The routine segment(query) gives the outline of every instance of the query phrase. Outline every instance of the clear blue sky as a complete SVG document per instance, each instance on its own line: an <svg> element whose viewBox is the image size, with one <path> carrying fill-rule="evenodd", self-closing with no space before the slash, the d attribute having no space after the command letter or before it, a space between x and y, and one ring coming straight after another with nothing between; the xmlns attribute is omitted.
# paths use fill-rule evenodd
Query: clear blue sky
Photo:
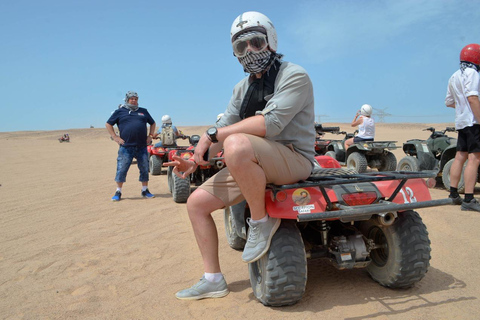
<svg viewBox="0 0 480 320"><path fill-rule="evenodd" d="M384 118L386 122L453 122L454 110L444 106L447 80L458 67L459 51L468 43L480 43L479 1L410 0L404 1L281 0L277 1L143 1L60 0L54 1L10 0L0 2L0 34L2 43L0 53L0 87L2 94L0 131L47 130L96 127L103 127L110 114L122 101L126 91L135 89L140 95L139 105L147 108L159 124L163 114L169 114L178 126L213 124L217 114L225 110L235 84L245 76L241 66L232 54L229 36L230 27L236 16L245 11L260 11L272 19L278 34L278 52L283 53L285 60L304 66L313 81L317 119L323 122L350 122L362 103L371 104L377 112L383 110L391 115Z"/></svg>

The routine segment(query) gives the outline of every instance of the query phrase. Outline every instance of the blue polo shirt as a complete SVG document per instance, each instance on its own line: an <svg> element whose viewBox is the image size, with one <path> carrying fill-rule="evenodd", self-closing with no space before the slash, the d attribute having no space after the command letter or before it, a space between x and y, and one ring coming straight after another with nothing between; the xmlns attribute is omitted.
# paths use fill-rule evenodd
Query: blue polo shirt
<svg viewBox="0 0 480 320"><path fill-rule="evenodd" d="M156 122L154 120L146 109L140 107L134 112L122 107L115 110L108 120L107 123L111 125L117 125L120 132L120 136L125 142L123 146L126 147L146 147L147 133L147 122L150 126Z"/></svg>

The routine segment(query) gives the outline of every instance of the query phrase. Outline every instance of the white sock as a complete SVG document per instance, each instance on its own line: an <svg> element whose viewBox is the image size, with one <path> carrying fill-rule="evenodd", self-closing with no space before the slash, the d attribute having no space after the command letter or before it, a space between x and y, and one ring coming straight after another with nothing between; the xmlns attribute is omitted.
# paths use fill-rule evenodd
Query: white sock
<svg viewBox="0 0 480 320"><path fill-rule="evenodd" d="M142 186L142 192L147 190L148 186Z"/></svg>
<svg viewBox="0 0 480 320"><path fill-rule="evenodd" d="M121 193L122 189L122 188L117 187L116 191Z"/></svg>
<svg viewBox="0 0 480 320"><path fill-rule="evenodd" d="M221 273L206 273L205 271L204 276L207 281L216 283L220 282L223 278L223 274Z"/></svg>
<svg viewBox="0 0 480 320"><path fill-rule="evenodd" d="M268 221L269 217L270 216L266 215L261 219L259 220L255 220L251 219L250 222L252 222L254 224L263 223Z"/></svg>

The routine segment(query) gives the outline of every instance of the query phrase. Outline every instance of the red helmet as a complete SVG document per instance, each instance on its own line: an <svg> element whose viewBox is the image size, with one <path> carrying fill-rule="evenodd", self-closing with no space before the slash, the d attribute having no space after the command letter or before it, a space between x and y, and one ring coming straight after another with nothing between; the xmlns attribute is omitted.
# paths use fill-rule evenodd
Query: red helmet
<svg viewBox="0 0 480 320"><path fill-rule="evenodd" d="M469 44L463 48L460 54L460 61L463 61L470 62L476 65L480 65L480 45L478 44Z"/></svg>

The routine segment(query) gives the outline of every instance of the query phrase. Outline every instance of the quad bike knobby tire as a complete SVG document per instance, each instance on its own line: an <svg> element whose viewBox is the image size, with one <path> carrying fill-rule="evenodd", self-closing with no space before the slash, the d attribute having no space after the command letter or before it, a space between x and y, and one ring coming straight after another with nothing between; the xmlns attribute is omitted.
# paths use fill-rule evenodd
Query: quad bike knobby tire
<svg viewBox="0 0 480 320"><path fill-rule="evenodd" d="M397 171L415 171L415 172L419 171L419 162L417 158L413 156L407 156L403 158L402 158L398 164L397 167Z"/></svg>
<svg viewBox="0 0 480 320"><path fill-rule="evenodd" d="M380 160L381 164L378 168L378 171L382 172L385 171L395 171L397 166L397 161L395 156L392 152L388 151L385 152L385 153L381 155Z"/></svg>
<svg viewBox="0 0 480 320"><path fill-rule="evenodd" d="M190 178L188 177L185 179L180 178L175 174L172 171L173 184L172 188L173 200L177 203L186 203L188 198L190 194Z"/></svg>
<svg viewBox="0 0 480 320"><path fill-rule="evenodd" d="M384 226L379 224L376 219L371 219L362 223L361 228L364 235L375 242L377 248L372 250L370 254L371 262L367 267L367 271L375 281L384 286L392 288L409 288L422 279L428 271L431 251L430 242L426 228L417 212L410 210L403 212L398 212L398 216L391 226Z"/></svg>
<svg viewBox="0 0 480 320"><path fill-rule="evenodd" d="M236 225L234 217L236 215L244 215L244 212L236 212L240 209L244 210L245 206L240 207L233 205L235 206L229 206L224 209L224 218L225 230L228 243L231 248L237 250L243 250L245 246L246 240L237 235L241 233L237 230L241 227Z"/></svg>
<svg viewBox="0 0 480 320"><path fill-rule="evenodd" d="M150 174L155 175L160 175L162 170L162 166L163 162L161 158L160 157L155 155L151 155L149 161L149 168Z"/></svg>
<svg viewBox="0 0 480 320"><path fill-rule="evenodd" d="M450 180L450 172L452 165L454 161L454 158L453 158L447 162L444 167L442 173L442 181L444 186L447 191L450 191L450 185L451 187ZM464 165L462 171L459 182L458 181L458 186L457 188L459 193L464 193L465 190L464 173L465 168L468 162L468 160L467 160Z"/></svg>
<svg viewBox="0 0 480 320"><path fill-rule="evenodd" d="M367 171L367 161L365 155L361 153L357 152L352 152L348 157L346 162L347 168L351 169L355 169L358 173L363 173Z"/></svg>
<svg viewBox="0 0 480 320"><path fill-rule="evenodd" d="M265 255L258 260L249 264L250 281L255 297L266 306L282 306L295 304L301 299L305 291L307 276L307 263L304 245L302 238L294 220L282 220L281 225L274 235L269 249Z"/></svg>

